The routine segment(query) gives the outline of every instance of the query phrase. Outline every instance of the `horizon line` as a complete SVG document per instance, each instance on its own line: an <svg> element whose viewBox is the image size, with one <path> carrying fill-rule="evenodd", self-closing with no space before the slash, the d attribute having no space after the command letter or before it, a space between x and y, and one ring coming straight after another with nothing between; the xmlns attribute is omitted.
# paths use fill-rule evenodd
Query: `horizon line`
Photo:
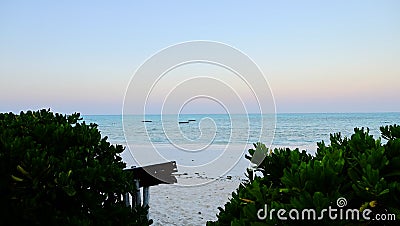
<svg viewBox="0 0 400 226"><path fill-rule="evenodd" d="M261 113L257 113L251 112L253 113L234 113L230 114L222 113L192 113L172 114L171 113L165 114L153 114L155 113L147 114L87 114L79 113L83 116L124 116L122 115L131 116L149 116L168 115L172 115L170 116L177 115L254 115L259 114ZM266 115L275 114L279 115L280 114L389 114L400 113L400 111L377 111L373 112L284 112L268 113L264 113L261 115Z"/></svg>

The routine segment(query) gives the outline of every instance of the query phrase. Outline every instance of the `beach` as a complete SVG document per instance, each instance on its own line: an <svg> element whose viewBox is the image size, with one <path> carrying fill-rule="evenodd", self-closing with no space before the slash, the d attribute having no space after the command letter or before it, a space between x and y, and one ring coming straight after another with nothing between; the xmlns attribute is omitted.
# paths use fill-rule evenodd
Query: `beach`
<svg viewBox="0 0 400 226"><path fill-rule="evenodd" d="M219 179L207 184L189 187L188 186L170 185L161 185L150 187L150 200L149 204L150 208L149 212L150 218L154 221L153 225L161 226L168 225L194 225L192 226L204 225L208 221L217 219L216 215L219 211L217 207L222 206L227 202L233 191L235 191L241 181L239 178L234 178L230 179ZM182 177L177 177L180 181L189 179ZM198 178L199 180L207 180Z"/></svg>
<svg viewBox="0 0 400 226"><path fill-rule="evenodd" d="M123 156L125 160L129 162L129 165L149 165L160 162L176 161L178 171L175 175L177 179L177 184L162 184L150 187L149 216L154 221L154 225L204 225L208 221L217 219L216 214L219 212L218 207L223 207L231 196L232 192L236 190L241 182L245 179L246 168L249 167L249 161L244 158L244 155L252 145L230 145L227 150L225 145L211 145L208 149L197 152L185 152L167 144L159 144L154 146L138 145L132 145L128 147ZM214 156L209 154L208 151L217 152L217 159L213 159ZM155 156L151 157L155 151L162 156ZM149 161L143 164L136 163L148 160ZM162 158L155 162L150 161L158 158ZM144 159L140 157L142 154Z"/></svg>
<svg viewBox="0 0 400 226"><path fill-rule="evenodd" d="M245 174L248 167L250 167L249 162L244 156L252 145L231 145L225 150L225 145L212 145L208 148L215 152L225 153L225 155L218 155L219 159L215 160L211 159L207 149L203 151L191 153L183 152L170 145L165 144L153 146L137 145L132 145L128 147L124 154L124 159L129 161L129 165L143 165L134 162L140 159L141 153L146 160L150 160L144 165L150 165L158 162L151 162L150 159L156 159L160 156L152 156L154 150L163 157L165 162L172 161L176 161L178 171L175 175L177 179L177 184L162 184L150 187L149 213L149 217L154 221L154 225L195 225L204 225L208 221L217 220L216 214L219 213L218 207L223 207L240 184L246 180ZM210 164L203 164L209 160ZM226 165L230 162L233 165Z"/></svg>

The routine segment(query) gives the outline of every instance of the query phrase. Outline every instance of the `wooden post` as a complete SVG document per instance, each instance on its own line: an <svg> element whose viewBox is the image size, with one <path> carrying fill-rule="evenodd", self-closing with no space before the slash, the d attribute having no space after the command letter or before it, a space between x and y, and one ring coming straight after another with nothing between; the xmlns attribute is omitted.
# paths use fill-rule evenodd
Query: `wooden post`
<svg viewBox="0 0 400 226"><path fill-rule="evenodd" d="M143 205L144 207L149 206L149 201L150 197L149 186L145 186L147 187L143 187ZM149 219L149 212L150 212L148 209L147 215L147 219Z"/></svg>
<svg viewBox="0 0 400 226"><path fill-rule="evenodd" d="M150 194L149 191L149 187L147 186L148 187L143 187L143 205L144 207L148 205L149 203Z"/></svg>
<svg viewBox="0 0 400 226"><path fill-rule="evenodd" d="M136 188L135 199L135 206L140 206L141 204L141 195L139 183L139 180L136 179L134 180Z"/></svg>

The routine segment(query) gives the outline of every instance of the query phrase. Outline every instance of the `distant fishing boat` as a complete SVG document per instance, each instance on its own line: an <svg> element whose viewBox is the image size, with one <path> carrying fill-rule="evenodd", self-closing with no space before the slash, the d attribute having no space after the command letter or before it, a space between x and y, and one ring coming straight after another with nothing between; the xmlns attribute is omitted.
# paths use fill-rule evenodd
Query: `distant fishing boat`
<svg viewBox="0 0 400 226"><path fill-rule="evenodd" d="M142 122L152 122L152 120L142 120Z"/></svg>
<svg viewBox="0 0 400 226"><path fill-rule="evenodd" d="M179 124L184 124L189 123L189 121L179 121Z"/></svg>
<svg viewBox="0 0 400 226"><path fill-rule="evenodd" d="M190 122L197 121L195 119L189 119L188 122Z"/></svg>

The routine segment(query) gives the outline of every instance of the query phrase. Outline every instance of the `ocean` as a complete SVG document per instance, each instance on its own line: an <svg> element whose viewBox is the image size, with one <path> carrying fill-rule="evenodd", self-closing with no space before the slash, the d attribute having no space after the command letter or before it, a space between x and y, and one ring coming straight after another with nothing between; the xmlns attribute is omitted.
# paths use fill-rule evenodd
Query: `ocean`
<svg viewBox="0 0 400 226"><path fill-rule="evenodd" d="M156 144L167 144L176 143L180 144L191 143L210 143L217 144L240 143L246 143L251 144L259 141L266 142L260 131L261 127L261 115L256 114L242 115L208 114L187 114L185 115L148 115L144 116L134 115L125 116L125 129L129 130L128 125L132 125L132 134L128 137L128 142L135 144L147 144L150 142ZM394 124L400 124L400 113L282 113L276 115L275 131L272 142L273 146L308 148L315 147L316 142L324 141L329 143L329 134L339 132L345 136L350 136L353 132L355 127L361 128L362 127L370 129L370 133L375 137L380 137L379 127ZM103 136L107 136L110 142L116 144L126 144L126 140L123 127L123 117L120 115L86 115L82 118L87 122L96 123ZM272 127L271 124L266 127Z"/></svg>
<svg viewBox="0 0 400 226"><path fill-rule="evenodd" d="M395 124L400 124L400 113L301 113L297 114L289 113L287 114L267 115L250 114L246 115L202 114L170 115L148 115L144 116L134 115L123 116L119 115L86 115L82 118L88 123L96 123L103 136L107 136L110 143L123 145L127 148L122 155L123 160L127 163L127 167L152 164L169 161L177 161L179 172L192 177L198 177L215 179L228 175L242 177L250 162L243 157L252 144L260 141L272 147L279 147L298 148L314 154L317 148L316 143L323 141L329 143L330 134L339 132L344 136L350 137L356 127L369 128L371 134L376 138L380 137L380 127Z"/></svg>

